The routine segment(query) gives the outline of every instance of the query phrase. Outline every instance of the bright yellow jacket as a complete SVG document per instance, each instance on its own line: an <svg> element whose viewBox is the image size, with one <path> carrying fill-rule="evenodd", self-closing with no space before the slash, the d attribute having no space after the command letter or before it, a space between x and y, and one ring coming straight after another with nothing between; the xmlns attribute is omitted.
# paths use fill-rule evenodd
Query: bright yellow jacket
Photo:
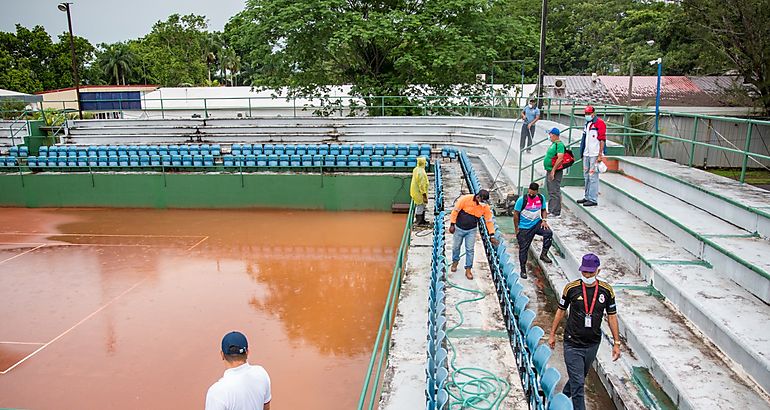
<svg viewBox="0 0 770 410"><path fill-rule="evenodd" d="M410 190L410 194L412 199L416 205L424 204L423 195L427 195L428 189L428 177L425 168L427 163L426 159L422 157L417 157L417 166L413 169Z"/></svg>
<svg viewBox="0 0 770 410"><path fill-rule="evenodd" d="M495 229L492 217L492 213L489 205L482 203L477 203L474 199L474 194L468 194L460 197L457 202L450 216L450 223L455 224L462 229L470 229L475 228L478 222L478 218L484 217L487 230L490 235L494 235ZM458 216L460 220L458 223Z"/></svg>

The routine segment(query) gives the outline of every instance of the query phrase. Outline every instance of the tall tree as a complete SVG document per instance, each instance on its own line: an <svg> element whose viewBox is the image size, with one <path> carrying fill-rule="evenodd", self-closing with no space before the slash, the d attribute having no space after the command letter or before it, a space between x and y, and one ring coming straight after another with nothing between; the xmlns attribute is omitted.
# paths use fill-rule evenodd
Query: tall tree
<svg viewBox="0 0 770 410"><path fill-rule="evenodd" d="M117 43L110 45L106 45L104 49L100 54L98 58L100 66L104 73L110 80L114 80L116 84L121 84L126 85L126 75L131 74L134 70L134 65L136 61L128 45L123 43Z"/></svg>

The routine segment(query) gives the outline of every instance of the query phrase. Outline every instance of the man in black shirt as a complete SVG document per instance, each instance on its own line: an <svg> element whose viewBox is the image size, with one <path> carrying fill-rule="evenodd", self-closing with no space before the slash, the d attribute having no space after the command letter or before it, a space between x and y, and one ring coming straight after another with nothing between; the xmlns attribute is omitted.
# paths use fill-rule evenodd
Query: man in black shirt
<svg viewBox="0 0 770 410"><path fill-rule="evenodd" d="M601 339L601 323L604 313L607 312L609 325L614 341L612 354L613 362L620 357L620 344L615 297L612 287L607 283L596 279L599 272L600 261L596 255L590 253L583 256L580 268L581 278L567 284L564 288L552 326L549 338L549 346L554 350L556 341L556 331L568 307L569 311L564 337L564 356L569 378L563 390L564 394L571 398L574 410L585 410L584 395L585 378L596 356Z"/></svg>

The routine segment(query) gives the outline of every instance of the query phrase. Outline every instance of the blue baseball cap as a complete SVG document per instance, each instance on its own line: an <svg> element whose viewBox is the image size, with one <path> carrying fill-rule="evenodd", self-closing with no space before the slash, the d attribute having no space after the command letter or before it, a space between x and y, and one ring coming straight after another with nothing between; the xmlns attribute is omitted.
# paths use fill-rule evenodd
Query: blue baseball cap
<svg viewBox="0 0 770 410"><path fill-rule="evenodd" d="M588 253L583 256L581 265L579 269L582 272L589 272L591 273L596 272L600 265L600 261L597 255L592 253Z"/></svg>
<svg viewBox="0 0 770 410"><path fill-rule="evenodd" d="M560 132L558 128L554 127L548 132L551 134L553 134L559 136L560 134Z"/></svg>
<svg viewBox="0 0 770 410"><path fill-rule="evenodd" d="M234 331L225 335L222 340L222 352L227 355L244 354L248 351L248 343L246 337L241 332Z"/></svg>

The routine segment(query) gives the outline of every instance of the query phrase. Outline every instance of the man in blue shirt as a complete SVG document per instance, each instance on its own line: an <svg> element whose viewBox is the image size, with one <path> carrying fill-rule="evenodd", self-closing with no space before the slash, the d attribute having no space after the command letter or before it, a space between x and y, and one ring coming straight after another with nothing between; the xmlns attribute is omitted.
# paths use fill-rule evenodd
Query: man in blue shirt
<svg viewBox="0 0 770 410"><path fill-rule="evenodd" d="M539 185L534 182L530 184L527 195L521 196L516 202L514 208L514 224L517 241L519 246L520 274L521 278L526 279L526 263L528 259L528 254L529 248L535 236L539 235L543 237L543 247L539 259L547 263L552 263L552 260L546 255L552 244L552 232L546 221L547 217L547 205L544 196L538 193Z"/></svg>
<svg viewBox="0 0 770 410"><path fill-rule="evenodd" d="M537 108L535 99L531 99L528 105L524 109L521 114L523 124L521 132L520 145L520 151L524 149L525 146L531 146L536 129L535 124L540 118L540 110ZM530 152L529 147L526 152ZM524 144L526 139L526 145Z"/></svg>

